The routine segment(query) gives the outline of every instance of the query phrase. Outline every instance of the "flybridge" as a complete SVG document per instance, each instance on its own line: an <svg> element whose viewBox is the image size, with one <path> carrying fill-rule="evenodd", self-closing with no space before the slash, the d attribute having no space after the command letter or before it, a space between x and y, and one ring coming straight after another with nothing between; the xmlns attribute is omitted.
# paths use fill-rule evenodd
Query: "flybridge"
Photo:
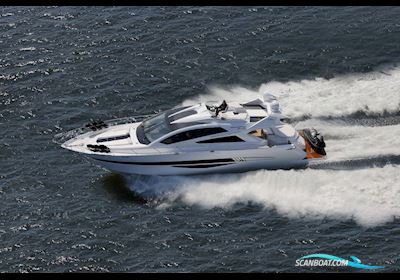
<svg viewBox="0 0 400 280"><path fill-rule="evenodd" d="M232 102L227 103L225 100L219 105L198 104L197 106L187 107L172 115L169 117L175 119L170 123L173 124L190 122L211 123L225 121L226 123L230 123L235 126L243 126L249 123L256 123L266 118L270 121L272 120L286 118L286 116L282 115L280 105L275 96L271 94L264 94L263 98L258 98L246 103Z"/></svg>

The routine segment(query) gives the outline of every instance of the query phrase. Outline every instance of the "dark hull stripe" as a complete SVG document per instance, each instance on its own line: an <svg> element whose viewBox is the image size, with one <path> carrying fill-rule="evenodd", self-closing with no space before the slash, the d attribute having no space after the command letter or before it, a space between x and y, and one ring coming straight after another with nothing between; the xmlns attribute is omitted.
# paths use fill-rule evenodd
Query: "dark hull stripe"
<svg viewBox="0 0 400 280"><path fill-rule="evenodd" d="M175 166L175 165L171 167L186 168L208 168L212 167L221 166L229 165L232 163L227 163L223 164L214 164L198 165L185 165Z"/></svg>
<svg viewBox="0 0 400 280"><path fill-rule="evenodd" d="M210 163L208 164L221 163L232 163L236 162L234 160L230 158L225 158L227 159L213 159L207 160L187 161L180 161L160 162L131 162L117 161L101 159L97 159L95 160L101 161L115 163L120 164L149 165L171 165L192 164L205 164Z"/></svg>

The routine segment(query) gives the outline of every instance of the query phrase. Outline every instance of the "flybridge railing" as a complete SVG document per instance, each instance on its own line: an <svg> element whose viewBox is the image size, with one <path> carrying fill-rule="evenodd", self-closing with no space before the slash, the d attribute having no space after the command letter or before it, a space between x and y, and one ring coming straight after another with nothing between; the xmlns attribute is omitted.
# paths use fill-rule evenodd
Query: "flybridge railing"
<svg viewBox="0 0 400 280"><path fill-rule="evenodd" d="M146 115L141 115L129 117L119 118L101 121L93 121L89 123L82 127L67 131L56 134L53 139L53 142L60 145L65 142L80 135L93 131L100 131L106 129L107 127L124 124L140 122L147 118L156 115L154 114L150 114Z"/></svg>

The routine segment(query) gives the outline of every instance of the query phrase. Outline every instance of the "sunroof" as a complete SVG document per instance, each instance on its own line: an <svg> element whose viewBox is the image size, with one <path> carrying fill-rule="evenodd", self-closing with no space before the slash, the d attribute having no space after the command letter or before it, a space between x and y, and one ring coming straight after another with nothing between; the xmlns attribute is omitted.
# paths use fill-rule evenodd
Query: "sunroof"
<svg viewBox="0 0 400 280"><path fill-rule="evenodd" d="M172 116L168 117L168 119L170 123L177 120L188 116L193 115L197 113L195 110L189 110L187 111L183 111L185 112L178 113Z"/></svg>

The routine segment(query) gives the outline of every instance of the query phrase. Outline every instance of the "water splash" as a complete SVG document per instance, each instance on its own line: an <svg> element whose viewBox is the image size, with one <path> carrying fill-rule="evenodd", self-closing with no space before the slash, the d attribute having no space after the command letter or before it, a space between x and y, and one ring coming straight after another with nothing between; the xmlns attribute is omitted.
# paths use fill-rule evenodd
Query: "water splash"
<svg viewBox="0 0 400 280"><path fill-rule="evenodd" d="M141 185L139 189L140 193L152 193L171 203L179 201L189 205L197 205L208 209L217 207L222 208L230 208L237 203L257 203L268 209L274 209L280 214L289 218L318 219L328 218L343 220L353 220L360 225L370 227L381 225L394 219L400 217L400 189L397 183L400 179L399 167L391 165L387 165L380 168L335 171L329 170L278 170L274 171L262 170L240 174L184 177L151 177L146 181L141 178ZM136 185L131 185L132 189L137 192Z"/></svg>

